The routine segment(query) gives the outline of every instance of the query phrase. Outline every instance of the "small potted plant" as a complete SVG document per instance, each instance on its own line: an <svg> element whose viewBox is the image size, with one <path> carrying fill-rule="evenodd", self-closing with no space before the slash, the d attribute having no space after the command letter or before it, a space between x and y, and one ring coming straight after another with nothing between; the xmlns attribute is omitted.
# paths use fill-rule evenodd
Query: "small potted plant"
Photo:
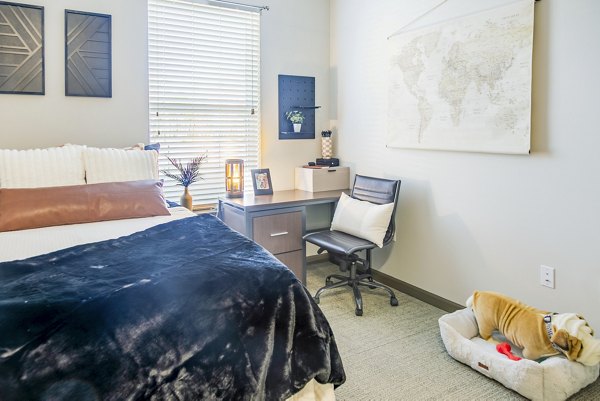
<svg viewBox="0 0 600 401"><path fill-rule="evenodd" d="M202 178L200 175L200 166L206 160L207 154L193 158L189 163L184 164L179 160L167 156L167 158L178 171L179 172L175 174L165 170L162 171L166 176L176 181L180 185L184 187L184 192L180 199L180 204L190 210L193 210L193 200L188 188L190 185Z"/></svg>
<svg viewBox="0 0 600 401"><path fill-rule="evenodd" d="M295 133L297 133L301 131L301 126L305 119L304 115L301 111L295 110L292 111L290 111L286 112L286 117L293 125L293 129Z"/></svg>

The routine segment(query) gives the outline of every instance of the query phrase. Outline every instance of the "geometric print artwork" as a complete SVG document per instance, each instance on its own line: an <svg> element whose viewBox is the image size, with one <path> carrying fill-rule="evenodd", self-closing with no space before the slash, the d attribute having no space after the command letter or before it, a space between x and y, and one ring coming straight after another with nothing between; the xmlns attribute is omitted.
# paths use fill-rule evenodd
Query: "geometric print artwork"
<svg viewBox="0 0 600 401"><path fill-rule="evenodd" d="M111 31L111 15L91 13L69 10L65 10L65 92L66 96L112 97L112 80Z"/></svg>
<svg viewBox="0 0 600 401"><path fill-rule="evenodd" d="M11 3L0 1L0 93L11 94L26 94L43 95L45 91L44 72L44 7Z"/></svg>

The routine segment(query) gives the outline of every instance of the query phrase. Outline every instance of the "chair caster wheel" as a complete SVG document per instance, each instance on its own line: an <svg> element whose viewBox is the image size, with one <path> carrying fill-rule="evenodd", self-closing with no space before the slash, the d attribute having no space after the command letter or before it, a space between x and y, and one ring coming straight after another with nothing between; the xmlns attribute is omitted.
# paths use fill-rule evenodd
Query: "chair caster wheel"
<svg viewBox="0 0 600 401"><path fill-rule="evenodd" d="M398 306L399 304L399 303L396 297L392 298L391 297L390 302L391 306Z"/></svg>
<svg viewBox="0 0 600 401"><path fill-rule="evenodd" d="M356 309L355 311L355 315L357 316L361 316L363 315L363 311L360 309Z"/></svg>
<svg viewBox="0 0 600 401"><path fill-rule="evenodd" d="M378 287L374 286L369 285L368 288L370 289L374 289Z"/></svg>
<svg viewBox="0 0 600 401"><path fill-rule="evenodd" d="M315 297L314 300L317 305L318 303L319 305L320 301L319 297Z"/></svg>

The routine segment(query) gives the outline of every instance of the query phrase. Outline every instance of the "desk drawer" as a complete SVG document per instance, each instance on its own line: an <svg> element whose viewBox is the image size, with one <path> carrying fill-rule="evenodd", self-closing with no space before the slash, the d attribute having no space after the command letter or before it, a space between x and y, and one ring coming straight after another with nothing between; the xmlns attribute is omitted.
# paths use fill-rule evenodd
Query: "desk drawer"
<svg viewBox="0 0 600 401"><path fill-rule="evenodd" d="M257 217L253 218L253 240L258 243L274 254L294 251L302 249L302 212L295 212L283 213Z"/></svg>
<svg viewBox="0 0 600 401"><path fill-rule="evenodd" d="M304 253L301 249L297 251L277 254L274 256L287 266L300 280L304 284L306 284L305 280L304 265Z"/></svg>

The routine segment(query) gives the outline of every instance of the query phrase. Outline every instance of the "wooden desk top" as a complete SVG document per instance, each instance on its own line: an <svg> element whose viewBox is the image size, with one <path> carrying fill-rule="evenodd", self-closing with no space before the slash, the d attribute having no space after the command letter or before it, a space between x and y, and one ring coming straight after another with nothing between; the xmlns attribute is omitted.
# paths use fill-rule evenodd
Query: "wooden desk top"
<svg viewBox="0 0 600 401"><path fill-rule="evenodd" d="M338 200L342 192L348 191L346 190L340 190L316 192L311 192L299 190L287 190L283 191L274 191L272 195L255 195L252 193L246 193L243 198L227 198L223 197L219 200L225 203L249 211L253 211L302 205L306 205L333 202Z"/></svg>

